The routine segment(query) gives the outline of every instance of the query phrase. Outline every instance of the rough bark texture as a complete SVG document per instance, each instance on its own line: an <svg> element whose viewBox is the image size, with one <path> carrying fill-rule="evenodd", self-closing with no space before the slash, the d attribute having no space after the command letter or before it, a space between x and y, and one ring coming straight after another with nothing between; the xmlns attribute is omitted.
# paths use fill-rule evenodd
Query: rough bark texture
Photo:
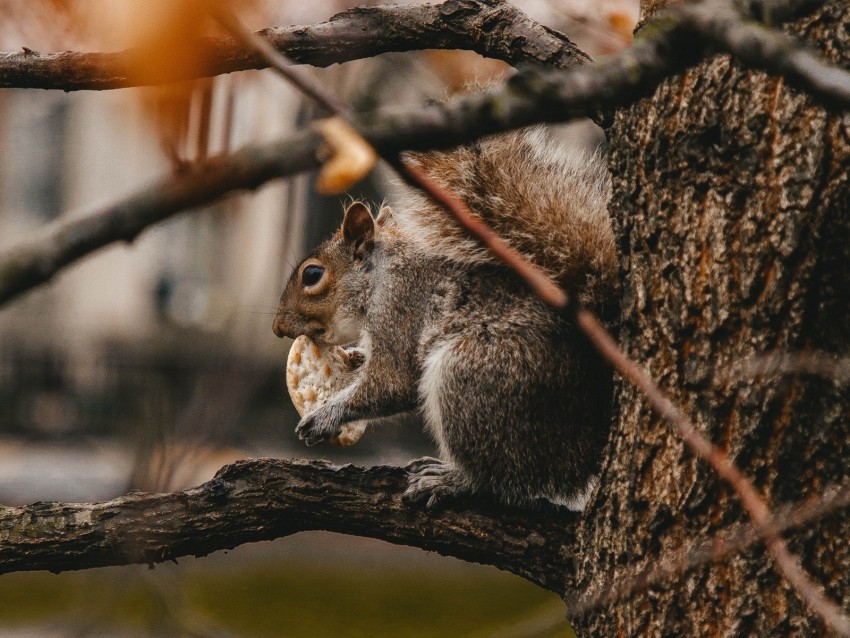
<svg viewBox="0 0 850 638"><path fill-rule="evenodd" d="M435 513L401 502L409 478L404 468L381 466L366 469L349 465L338 467L322 461L259 459L238 462L222 468L212 480L193 489L167 494L132 493L110 501L91 504L36 503L25 507L0 507L0 573L46 569L55 572L101 566L160 562L188 555L200 556L249 542L272 539L307 530L322 530L364 535L506 569L563 595L570 582L564 582L563 573L572 571L570 550L578 514L543 503L533 512L492 507L477 501L473 509L462 504Z"/></svg>
<svg viewBox="0 0 850 638"><path fill-rule="evenodd" d="M713 441L721 446L751 476L773 505L801 499L850 474L849 392L826 380L776 376L730 382L716 381L716 374L734 362L764 351L820 350L845 355L850 341L850 219L847 182L850 165L850 136L846 119L830 115L778 79L741 68L720 55L681 76L666 81L651 97L620 113L609 133L615 188L613 207L622 254L623 278L621 344L633 358L643 363ZM616 401L617 417L599 493L579 531L579 589L592 591L627 570L746 517L731 492L702 461L694 457L634 390L621 384ZM621 604L589 614L576 623L579 636L816 635L826 631L776 573L761 546L722 562L691 571L681 584L637 596ZM791 549L801 554L805 566L844 609L850 608L850 515L836 516L789 536ZM850 66L850 7L835 0L814 16L798 22L793 28L839 65Z"/></svg>

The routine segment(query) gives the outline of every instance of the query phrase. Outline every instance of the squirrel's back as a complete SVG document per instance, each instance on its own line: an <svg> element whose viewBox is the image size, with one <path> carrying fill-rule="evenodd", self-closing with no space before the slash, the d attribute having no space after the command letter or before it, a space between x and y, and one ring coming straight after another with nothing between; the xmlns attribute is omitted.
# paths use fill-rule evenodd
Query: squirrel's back
<svg viewBox="0 0 850 638"><path fill-rule="evenodd" d="M407 154L406 159L426 172L432 180L457 196L511 246L548 273L556 283L576 291L584 304L593 308L604 304L615 288L617 264L614 240L607 208L610 190L610 179L601 154L568 150L549 137L541 127L535 127L483 139L471 145L445 151ZM409 191L393 212L403 232L431 253L459 262L471 264L493 263L496 259L462 228L447 211L417 192Z"/></svg>

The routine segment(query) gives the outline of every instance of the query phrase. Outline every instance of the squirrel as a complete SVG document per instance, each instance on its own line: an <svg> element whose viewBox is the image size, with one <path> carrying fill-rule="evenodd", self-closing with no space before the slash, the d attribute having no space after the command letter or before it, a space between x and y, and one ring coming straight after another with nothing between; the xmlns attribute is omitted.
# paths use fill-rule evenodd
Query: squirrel
<svg viewBox="0 0 850 638"><path fill-rule="evenodd" d="M295 431L309 445L336 437L345 422L419 412L438 446L440 459L425 458L408 466L410 478L404 499L431 507L445 500L476 493L509 505L526 506L541 498L579 510L589 498L609 431L612 373L569 318L549 307L510 270L464 232L451 215L422 194L410 190L393 209L384 205L374 219L366 203L349 204L340 229L295 269L284 290L273 328L278 337L306 334L319 345L354 345L363 351L365 359L351 383L314 412L303 417ZM615 301L617 266L615 243L607 208L611 181L601 155L570 153L554 144L540 127L492 136L452 150L404 154L405 161L415 164L439 185L455 194L500 236L593 311L610 312Z"/></svg>

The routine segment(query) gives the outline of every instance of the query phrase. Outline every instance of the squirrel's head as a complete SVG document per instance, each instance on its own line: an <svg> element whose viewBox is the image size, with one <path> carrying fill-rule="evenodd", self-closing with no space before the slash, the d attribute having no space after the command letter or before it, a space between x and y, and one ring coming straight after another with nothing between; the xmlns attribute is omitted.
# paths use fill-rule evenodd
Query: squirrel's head
<svg viewBox="0 0 850 638"><path fill-rule="evenodd" d="M295 337L304 334L320 345L349 345L358 341L364 328L367 296L370 290L372 265L370 261L379 235L386 230L392 217L391 209L383 207L377 219L373 219L368 207L360 202L354 202L347 209L340 229L296 267L285 287L273 325L273 331L279 337Z"/></svg>

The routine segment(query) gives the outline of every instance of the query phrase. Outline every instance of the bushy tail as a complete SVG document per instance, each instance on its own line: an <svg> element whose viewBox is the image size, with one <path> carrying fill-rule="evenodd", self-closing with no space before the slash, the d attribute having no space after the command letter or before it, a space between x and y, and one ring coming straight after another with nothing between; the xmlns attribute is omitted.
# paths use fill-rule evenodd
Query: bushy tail
<svg viewBox="0 0 850 638"><path fill-rule="evenodd" d="M536 127L483 139L471 145L445 151L407 154L406 159L421 168L437 183L460 197L470 210L528 259L548 272L554 281L574 291L584 303L593 307L604 304L615 288L617 265L614 239L607 208L611 181L601 155L571 152L549 138L541 127ZM462 263L475 264L495 262L495 258L453 220L450 214L420 193L410 191L394 210L400 228L426 250Z"/></svg>

